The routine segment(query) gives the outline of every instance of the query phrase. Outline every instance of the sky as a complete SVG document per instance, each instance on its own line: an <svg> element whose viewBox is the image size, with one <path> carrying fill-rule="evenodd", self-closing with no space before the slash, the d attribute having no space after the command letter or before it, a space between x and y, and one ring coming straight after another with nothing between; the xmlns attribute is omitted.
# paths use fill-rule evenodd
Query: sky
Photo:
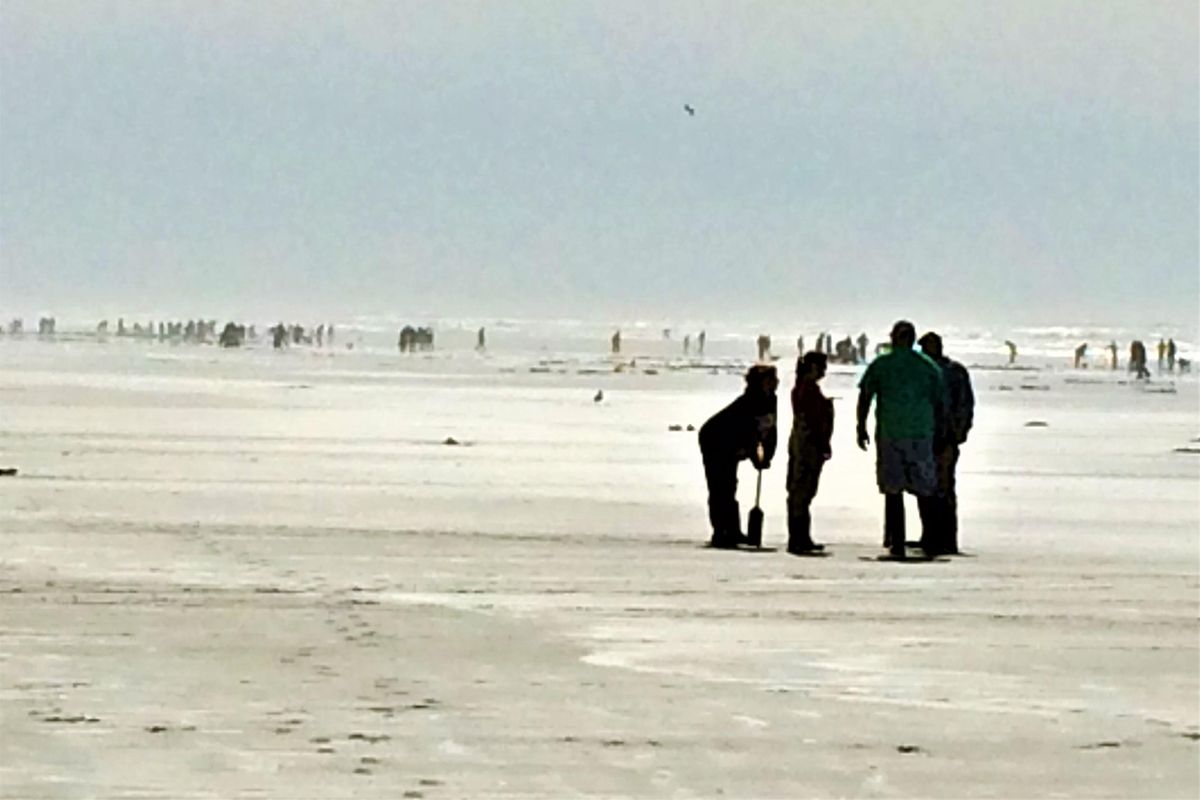
<svg viewBox="0 0 1200 800"><path fill-rule="evenodd" d="M0 313L158 309L180 315L359 313L604 318L813 319L919 316L957 322L1055 323L1169 321L1194 326L1200 304L1200 36L1195 2L1008 0L1004 2L726 2L650 0L437 2L152 0L1 0L0 5Z"/></svg>

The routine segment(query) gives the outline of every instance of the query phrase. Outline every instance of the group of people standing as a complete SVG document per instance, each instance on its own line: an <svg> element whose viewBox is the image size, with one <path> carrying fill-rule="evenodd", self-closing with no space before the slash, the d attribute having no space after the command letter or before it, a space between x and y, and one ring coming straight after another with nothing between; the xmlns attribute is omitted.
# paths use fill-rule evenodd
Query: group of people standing
<svg viewBox="0 0 1200 800"><path fill-rule="evenodd" d="M907 557L904 493L917 495L922 532L918 545L925 557L959 553L955 473L961 445L965 443L973 423L974 397L967 369L944 355L939 335L929 331L917 342L915 326L903 319L892 326L891 345L870 363L860 381L856 414L858 446L865 451L872 440L866 428L871 408L875 407L876 482L885 499L884 545L893 559ZM757 470L769 469L777 448L777 374L774 366L759 364L747 370L745 392L700 428L699 440L708 488L708 505L713 547L733 549L745 543L736 495L738 463L748 458ZM832 455L833 405L819 387L828 365L828 354L811 350L799 358L791 398L793 422L788 442L787 490L788 552L798 556L821 553L825 546L813 540L810 506L817 493L821 472Z"/></svg>
<svg viewBox="0 0 1200 800"><path fill-rule="evenodd" d="M1177 359L1182 373L1190 370L1190 363L1188 359L1177 358L1178 354L1177 346L1173 338L1160 339L1157 346L1158 373L1164 372L1164 364L1166 372L1175 373ZM1130 345L1128 364L1128 371L1136 373L1139 379L1151 377L1147 364L1147 348L1141 340L1133 340ZM1074 351L1073 365L1075 369L1086 367L1088 343L1082 343ZM1110 370L1119 370L1119 350L1117 342L1113 339L1108 346Z"/></svg>

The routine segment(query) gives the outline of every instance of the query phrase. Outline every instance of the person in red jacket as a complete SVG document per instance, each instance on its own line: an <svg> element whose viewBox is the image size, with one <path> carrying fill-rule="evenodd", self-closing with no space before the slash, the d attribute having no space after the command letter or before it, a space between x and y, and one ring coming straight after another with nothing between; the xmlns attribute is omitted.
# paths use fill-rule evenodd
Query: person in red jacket
<svg viewBox="0 0 1200 800"><path fill-rule="evenodd" d="M809 352L798 361L796 384L792 392L793 427L789 440L789 459L787 479L788 539L788 552L799 556L824 550L824 546L812 541L810 504L817 493L820 475L825 462L831 457L831 439L833 427L833 404L822 392L818 382L826 375L827 355L819 352Z"/></svg>

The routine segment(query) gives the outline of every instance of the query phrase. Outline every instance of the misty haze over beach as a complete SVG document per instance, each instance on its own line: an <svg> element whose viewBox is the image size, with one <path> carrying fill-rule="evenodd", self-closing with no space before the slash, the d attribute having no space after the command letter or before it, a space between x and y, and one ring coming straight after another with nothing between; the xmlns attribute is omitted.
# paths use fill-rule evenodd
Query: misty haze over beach
<svg viewBox="0 0 1200 800"><path fill-rule="evenodd" d="M1189 2L869 2L256 0L0 0L0 798L397 798L1200 797L1200 731L1200 334L1200 12ZM917 465L930 430L891 435L907 448L884 449L877 392L870 450L861 393L893 359L888 336L900 319L940 336L949 363L902 353L927 379L918 410L935 419L952 404L933 384L967 373L974 412L932 488L908 492L908 532L881 544L898 498L880 487L884 452ZM780 442L773 464L756 474L735 450L718 473L698 431L777 370L746 429ZM953 548L924 538L929 504L958 515ZM833 416L806 482L801 445ZM795 547L797 486L807 487L806 547Z"/></svg>
<svg viewBox="0 0 1200 800"><path fill-rule="evenodd" d="M290 315L653 319L676 317L732 322L889 320L898 314L956 325L1194 325L1198 290L1197 11L1190 3L1011 3L990 7L948 2L727 4L718 2L380 3L8 2L0 16L0 310L114 315L156 309L178 315Z"/></svg>

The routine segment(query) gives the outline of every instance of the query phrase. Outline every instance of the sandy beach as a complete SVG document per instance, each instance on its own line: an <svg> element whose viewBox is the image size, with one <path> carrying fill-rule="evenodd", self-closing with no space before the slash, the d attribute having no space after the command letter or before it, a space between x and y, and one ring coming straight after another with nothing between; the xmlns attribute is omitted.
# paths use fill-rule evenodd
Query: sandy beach
<svg viewBox="0 0 1200 800"><path fill-rule="evenodd" d="M708 550L702 474L694 434L668 428L698 424L740 390L736 370L613 370L604 359L539 367L535 356L496 361L462 352L432 358L269 351L9 339L0 343L0 464L21 472L0 480L0 794L7 798L896 797L1195 797L1199 794L1200 592L1200 419L1196 377L1134 385L1124 372L974 369L979 415L959 470L963 558L928 564L877 563L882 513L869 455L853 446L854 369L836 367L825 383L837 414L832 457L814 507L814 534L832 553L821 559ZM764 482L767 545L784 544L783 454ZM753 495L752 471L742 468L743 514Z"/></svg>

